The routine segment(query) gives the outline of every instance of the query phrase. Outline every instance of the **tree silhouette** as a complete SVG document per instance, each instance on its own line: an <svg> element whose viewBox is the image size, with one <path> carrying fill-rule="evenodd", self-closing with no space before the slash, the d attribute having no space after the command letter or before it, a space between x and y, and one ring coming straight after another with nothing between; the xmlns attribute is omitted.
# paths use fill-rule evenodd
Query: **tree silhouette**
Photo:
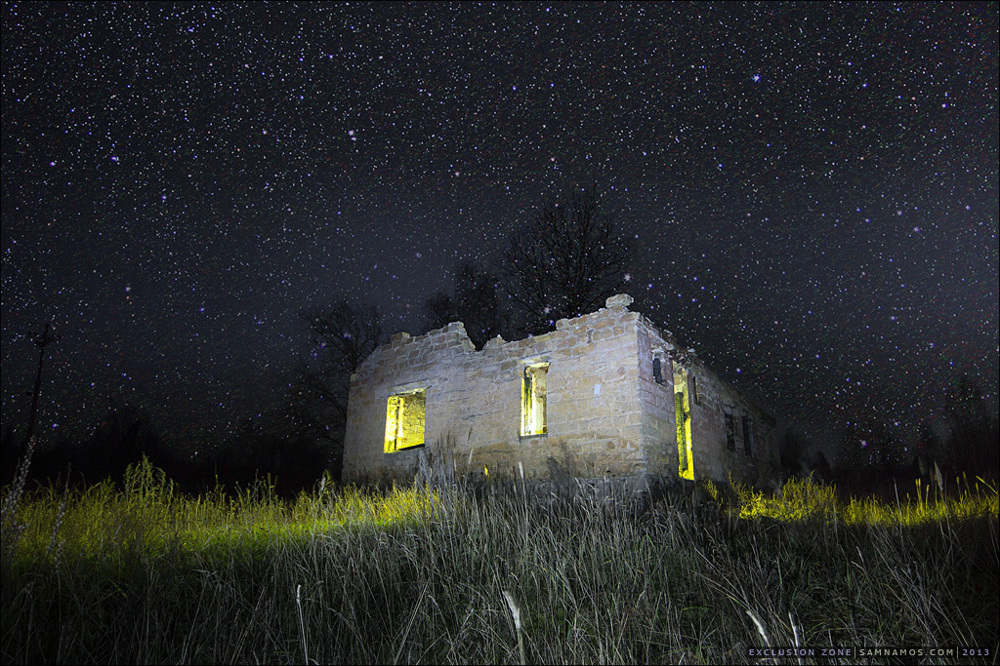
<svg viewBox="0 0 1000 666"><path fill-rule="evenodd" d="M888 428L875 417L871 417L846 423L843 430L836 472L839 481L851 485L861 486L881 483L890 478L903 462L902 447L901 442L895 438Z"/></svg>
<svg viewBox="0 0 1000 666"><path fill-rule="evenodd" d="M805 452L808 447L808 443L800 433L792 429L787 430L782 438L779 449L780 462L784 473L788 476L794 476L801 471Z"/></svg>
<svg viewBox="0 0 1000 666"><path fill-rule="evenodd" d="M131 402L126 402L117 406L112 406L96 426L91 436L73 455L73 468L83 475L88 482L95 482L109 476L114 479L120 479L128 465L139 462L144 454L155 460L163 449L163 440L145 409L139 405ZM59 466L65 469L64 461L59 461Z"/></svg>
<svg viewBox="0 0 1000 666"><path fill-rule="evenodd" d="M352 373L368 355L384 341L382 318L377 308L373 306L353 306L345 298L326 310L311 310L304 313L303 317L309 326L316 355L322 359L329 370L338 373Z"/></svg>
<svg viewBox="0 0 1000 666"><path fill-rule="evenodd" d="M424 301L424 308L426 323L426 329L431 330L440 328L454 321L462 321L455 298L450 294L444 291L439 291Z"/></svg>
<svg viewBox="0 0 1000 666"><path fill-rule="evenodd" d="M489 271L481 270L476 262L464 261L457 265L453 295L443 292L439 292L425 301L425 311L429 330L439 328L455 321L461 321L477 349L481 349L489 339L501 334L503 318L501 313L497 279Z"/></svg>
<svg viewBox="0 0 1000 666"><path fill-rule="evenodd" d="M627 241L619 234L613 219L602 209L601 196L593 188L570 195L565 201L545 205L510 237L498 269L504 279L508 298L526 333L540 333L550 329L556 320L593 311L602 306L606 298L620 291L626 279L630 250Z"/></svg>
<svg viewBox="0 0 1000 666"><path fill-rule="evenodd" d="M309 361L300 365L291 387L297 403L295 417L301 429L328 438L333 448L333 467L339 467L347 412L350 376L375 349L385 341L381 314L375 306L353 305L344 299L325 310L318 309L306 311L302 316L309 329L312 348Z"/></svg>
<svg viewBox="0 0 1000 666"><path fill-rule="evenodd" d="M991 413L982 389L973 378L967 375L962 375L952 382L946 393L944 409L950 434L948 445L948 457L956 472L966 472L996 476L999 465L998 460L998 442L999 436L997 414Z"/></svg>
<svg viewBox="0 0 1000 666"><path fill-rule="evenodd" d="M41 388L41 377L46 346L58 340L60 337L51 332L52 328L50 324L46 323L43 332L37 335L33 334L33 342L39 349L39 357L35 383L33 391L27 431L25 438L25 448L27 449L35 429L39 397Z"/></svg>
<svg viewBox="0 0 1000 666"><path fill-rule="evenodd" d="M302 401L292 394L286 394L253 414L239 419L224 442L212 452L211 461L219 480L228 485L247 484L259 479L269 478L278 494L286 497L311 487L324 471L340 463L330 460L331 449L322 432L317 432L309 416L304 416Z"/></svg>
<svg viewBox="0 0 1000 666"><path fill-rule="evenodd" d="M934 478L936 465L939 470L951 470L951 465L947 444L936 432L931 422L927 420L920 426L914 452L914 470L917 475L927 480Z"/></svg>
<svg viewBox="0 0 1000 666"><path fill-rule="evenodd" d="M834 479L834 475L828 459L825 453L821 450L817 450L812 459L810 466L816 480L826 483L830 482Z"/></svg>

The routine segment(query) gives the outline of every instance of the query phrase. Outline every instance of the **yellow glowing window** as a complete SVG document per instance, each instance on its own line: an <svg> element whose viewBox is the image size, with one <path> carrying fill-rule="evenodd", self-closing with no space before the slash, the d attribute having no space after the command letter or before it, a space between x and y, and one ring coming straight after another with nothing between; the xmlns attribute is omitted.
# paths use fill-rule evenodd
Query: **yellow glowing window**
<svg viewBox="0 0 1000 666"><path fill-rule="evenodd" d="M688 381L689 374L687 370L675 366L674 381L675 414L676 426L676 438L678 450L678 472L680 477L690 480L694 480L691 414Z"/></svg>
<svg viewBox="0 0 1000 666"><path fill-rule="evenodd" d="M424 390L419 390L410 393L392 396L388 398L384 452L391 453L424 445L426 399Z"/></svg>
<svg viewBox="0 0 1000 666"><path fill-rule="evenodd" d="M522 386L522 413L521 436L547 434L546 407L546 379L548 364L541 364L524 368Z"/></svg>

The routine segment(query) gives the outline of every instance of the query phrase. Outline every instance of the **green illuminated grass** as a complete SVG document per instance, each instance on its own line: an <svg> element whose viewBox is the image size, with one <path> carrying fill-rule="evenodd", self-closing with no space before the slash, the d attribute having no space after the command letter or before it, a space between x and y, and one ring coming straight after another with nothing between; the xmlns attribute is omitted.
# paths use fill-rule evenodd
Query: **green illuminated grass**
<svg viewBox="0 0 1000 666"><path fill-rule="evenodd" d="M845 502L838 499L835 487L791 479L784 485L778 497L752 491L738 483L732 484L740 499L739 517L744 519L769 518L785 521L807 521L840 522L851 525L911 526L942 521L994 516L1000 511L997 488L978 478L972 485L956 480L956 486L964 489L952 495L946 496L922 483L918 478L915 483L915 495L906 492L892 504L872 498L851 498Z"/></svg>
<svg viewBox="0 0 1000 666"><path fill-rule="evenodd" d="M10 553L14 566L35 566L38 562L90 557L115 561L136 552L152 557L179 550L191 553L237 547L266 547L291 539L308 539L338 528L353 527L377 528L422 523L432 518L439 502L435 493L395 488L382 494L365 494L352 487L342 491L335 498L330 495L333 485L327 477L315 493L302 493L293 501L280 500L271 484L265 481L228 495L221 487L202 497L191 498L178 493L162 473L146 460L128 470L124 491L119 493L109 481L89 488L65 493L53 488L40 489L18 507L17 523L24 527Z"/></svg>
<svg viewBox="0 0 1000 666"><path fill-rule="evenodd" d="M289 502L276 497L267 482L231 495L218 490L198 499L178 494L159 471L146 464L132 470L124 492L107 484L84 491L45 489L23 496L3 528L0 657L4 663L74 662L97 663L519 663L744 663L749 647L773 647L978 646L997 652L998 544L996 489L980 484L953 498L922 497L893 504L837 501L825 487L790 484L779 501L744 492L742 508L766 519L740 518L713 501L699 507L680 497L643 501L584 496L574 500L534 499L520 487L487 486L476 500L470 492L396 488L385 493L333 488L329 481ZM802 663L872 663L868 660L806 660ZM927 663L970 663L945 657Z"/></svg>

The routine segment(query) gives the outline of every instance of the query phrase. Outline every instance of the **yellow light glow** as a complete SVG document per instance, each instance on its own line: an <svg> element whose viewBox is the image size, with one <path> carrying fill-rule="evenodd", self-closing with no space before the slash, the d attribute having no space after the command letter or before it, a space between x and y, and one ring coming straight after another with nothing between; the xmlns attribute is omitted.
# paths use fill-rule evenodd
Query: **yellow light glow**
<svg viewBox="0 0 1000 666"><path fill-rule="evenodd" d="M677 368L674 374L674 381L675 391L674 396L678 454L678 472L680 477L690 480L694 480L694 474L693 453L691 437L691 427L690 404L688 388L688 371L682 368Z"/></svg>
<svg viewBox="0 0 1000 666"><path fill-rule="evenodd" d="M522 391L522 415L521 436L547 434L547 424L546 407L547 399L546 380L548 364L540 364L538 365L525 367L523 372Z"/></svg>
<svg viewBox="0 0 1000 666"><path fill-rule="evenodd" d="M426 399L424 390L419 390L406 394L389 396L387 406L384 452L389 453L424 445L425 417Z"/></svg>
<svg viewBox="0 0 1000 666"><path fill-rule="evenodd" d="M766 496L730 479L730 483L740 498L739 518L748 519L775 519L787 522L816 521L830 523L859 524L893 526L912 526L929 523L986 516L996 516L999 502L997 488L981 480L972 488L967 482L963 491L947 496L922 487L918 478L915 497L909 494L893 503L882 501L873 497L861 498L852 497L847 501L839 499L835 487L812 483L811 479L799 480L792 478L785 483L779 496Z"/></svg>

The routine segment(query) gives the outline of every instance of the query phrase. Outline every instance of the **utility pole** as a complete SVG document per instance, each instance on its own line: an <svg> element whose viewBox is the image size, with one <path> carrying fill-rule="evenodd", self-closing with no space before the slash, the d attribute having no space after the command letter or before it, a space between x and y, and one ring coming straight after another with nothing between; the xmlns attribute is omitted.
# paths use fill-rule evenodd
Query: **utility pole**
<svg viewBox="0 0 1000 666"><path fill-rule="evenodd" d="M33 342L40 349L37 371L32 400L27 433L25 441L25 450L27 450L33 436L36 422L38 402L41 388L41 376L45 350L47 345L59 339L59 337L50 332L50 324L47 323L42 333L35 336Z"/></svg>

